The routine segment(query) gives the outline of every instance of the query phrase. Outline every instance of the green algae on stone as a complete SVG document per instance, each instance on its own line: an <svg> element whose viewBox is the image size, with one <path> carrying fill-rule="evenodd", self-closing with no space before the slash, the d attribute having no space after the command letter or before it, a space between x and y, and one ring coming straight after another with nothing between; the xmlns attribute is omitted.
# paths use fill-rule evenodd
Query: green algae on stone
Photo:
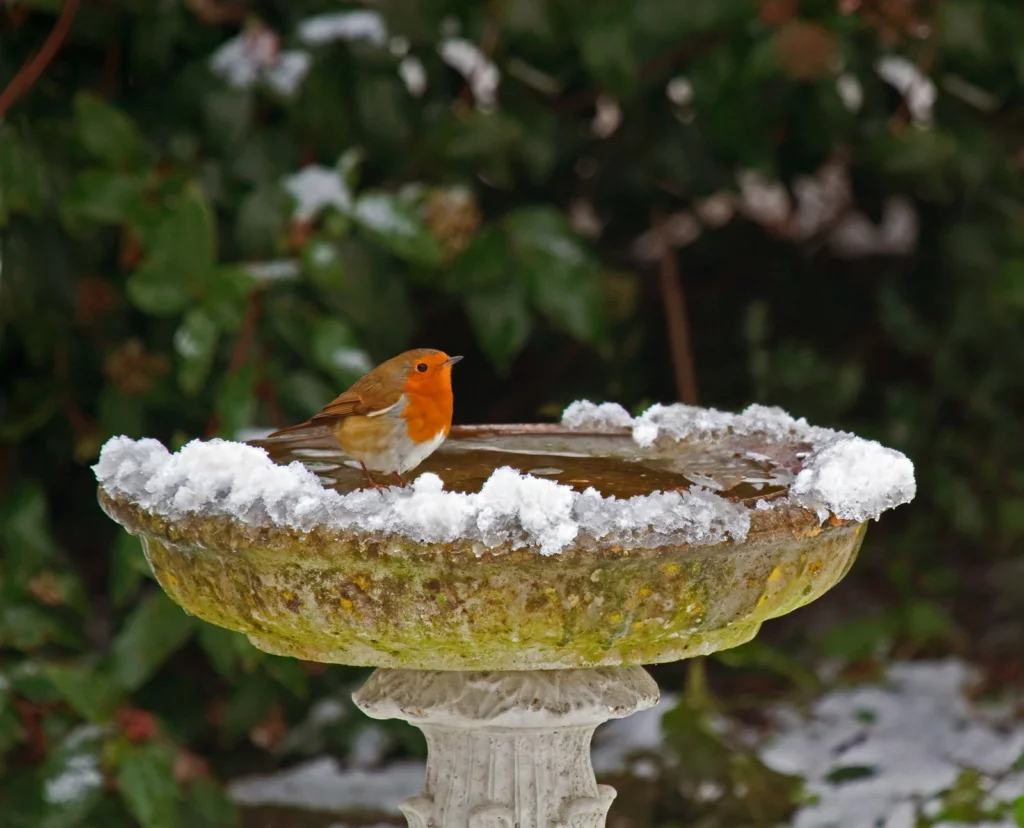
<svg viewBox="0 0 1024 828"><path fill-rule="evenodd" d="M623 549L615 546L569 547L559 555L543 556L528 548L482 550L470 542L420 544L404 538L315 529L306 533L282 527L248 525L223 516L191 516L172 522L100 490L100 503L111 517L141 537L148 559L161 586L187 611L209 622L247 634L255 645L271 653L324 662L419 669L548 669L665 662L701 655L740 644L755 636L761 623L812 601L834 585L848 571L862 542L865 525L841 522L819 527L816 517L801 509L751 510L752 524L746 542L706 546L668 545L651 549Z"/></svg>

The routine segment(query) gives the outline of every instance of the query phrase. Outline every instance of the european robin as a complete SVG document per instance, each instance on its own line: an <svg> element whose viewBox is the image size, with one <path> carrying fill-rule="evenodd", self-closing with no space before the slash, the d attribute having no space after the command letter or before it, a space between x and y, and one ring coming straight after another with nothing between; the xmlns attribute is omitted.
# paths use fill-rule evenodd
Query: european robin
<svg viewBox="0 0 1024 828"><path fill-rule="evenodd" d="M306 422L277 431L266 438L281 446L292 440L301 441L311 430L327 428L347 455L358 461L371 487L375 489L385 488L372 477L371 471L394 476L402 487L408 485L401 475L416 467L443 443L450 431L453 409L451 367L463 358L432 349L416 349L402 353L378 365Z"/></svg>

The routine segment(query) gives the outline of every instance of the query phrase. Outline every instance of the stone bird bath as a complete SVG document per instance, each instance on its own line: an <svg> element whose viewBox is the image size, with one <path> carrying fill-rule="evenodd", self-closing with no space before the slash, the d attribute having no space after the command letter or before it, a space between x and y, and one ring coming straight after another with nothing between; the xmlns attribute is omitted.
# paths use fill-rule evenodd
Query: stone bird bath
<svg viewBox="0 0 1024 828"><path fill-rule="evenodd" d="M590 739L598 724L654 705L659 689L641 665L700 656L750 640L763 622L813 601L838 582L853 564L869 519L914 497L913 466L900 453L850 435L809 426L777 409L753 406L740 415L683 406L656 406L634 420L621 407L580 402L567 408L562 424L455 427L448 442L422 465L410 489L371 493L326 434L284 456L272 443L193 442L172 455L155 440L111 439L96 466L100 503L109 516L140 538L157 581L183 609L214 624L245 633L259 649L288 657L378 668L353 698L373 718L403 718L426 733L428 760L423 794L401 804L412 828L586 828L602 826L615 790L596 782L590 759Z"/></svg>

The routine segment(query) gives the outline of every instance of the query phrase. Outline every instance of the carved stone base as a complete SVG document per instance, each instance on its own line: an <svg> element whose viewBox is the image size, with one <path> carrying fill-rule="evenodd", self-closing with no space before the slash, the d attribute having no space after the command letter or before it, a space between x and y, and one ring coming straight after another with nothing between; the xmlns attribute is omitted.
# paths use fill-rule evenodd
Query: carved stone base
<svg viewBox="0 0 1024 828"><path fill-rule="evenodd" d="M658 686L642 667L512 672L454 672L378 669L354 696L355 703L373 719L401 718L420 728L427 738L428 756L424 793L401 804L411 828L602 828L615 790L596 783L590 757L590 742L596 726L610 719L624 717L657 703Z"/></svg>

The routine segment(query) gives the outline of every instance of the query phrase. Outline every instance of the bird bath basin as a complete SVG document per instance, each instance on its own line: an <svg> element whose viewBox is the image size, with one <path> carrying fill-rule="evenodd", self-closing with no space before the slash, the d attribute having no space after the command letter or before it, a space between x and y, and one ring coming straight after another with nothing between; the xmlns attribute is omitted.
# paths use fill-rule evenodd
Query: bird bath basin
<svg viewBox="0 0 1024 828"><path fill-rule="evenodd" d="M378 668L354 700L371 717L405 719L425 731L429 752L424 794L402 805L412 827L463 828L603 825L614 791L596 784L589 757L590 737L598 724L654 705L658 689L641 665L707 654L751 640L764 620L789 612L821 596L847 573L862 542L867 520L914 497L913 467L901 454L860 438L810 426L775 409L754 406L741 416L683 406L655 407L635 420L619 407L580 403L568 408L562 424L454 427L447 443L419 467L410 489L369 492L326 433L281 453L269 440L258 447L218 441L194 442L172 455L156 441L115 438L107 444L96 467L101 505L110 517L140 537L158 582L182 608L212 623L245 633L261 649L284 656Z"/></svg>

